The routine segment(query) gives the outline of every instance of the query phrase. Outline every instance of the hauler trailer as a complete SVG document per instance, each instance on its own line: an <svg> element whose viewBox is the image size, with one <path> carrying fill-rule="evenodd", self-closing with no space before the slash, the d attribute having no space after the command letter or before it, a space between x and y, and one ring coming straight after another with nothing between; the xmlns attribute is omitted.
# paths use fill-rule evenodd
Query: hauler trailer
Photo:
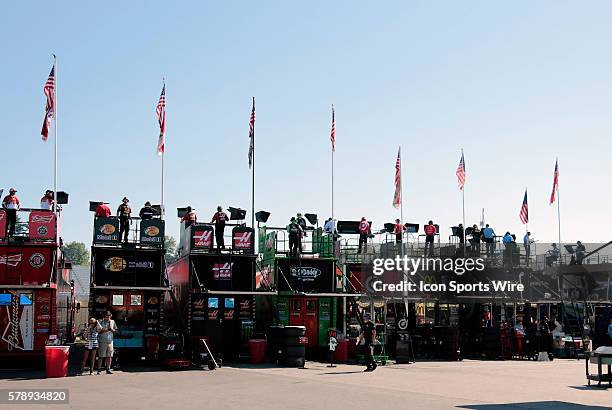
<svg viewBox="0 0 612 410"><path fill-rule="evenodd" d="M132 218L131 231L128 242L122 242L119 233L119 220L114 217L107 218L95 217L93 239L91 253L90 315L98 319L102 319L106 310L111 312L118 328L118 332L114 337L114 347L118 351L122 361L140 359L152 360L157 358L159 347L159 338L162 331L164 299L169 288L167 284L164 239L165 228L164 220L158 218L146 219ZM95 210L97 202L90 205L90 210Z"/></svg>
<svg viewBox="0 0 612 410"><path fill-rule="evenodd" d="M329 347L329 330L343 329L347 299L358 296L349 292L341 270L337 263L337 242L332 234L325 233L317 224L316 215L307 214L310 224L302 241L302 252L297 255L291 255L289 249L288 234L284 228L263 226L259 228L259 247L262 258L261 274L268 275L268 281L273 283L278 292L277 296L259 297L257 303L258 327L262 332L271 324L302 326L306 328L305 340L308 357L327 358Z"/></svg>
<svg viewBox="0 0 612 410"><path fill-rule="evenodd" d="M22 208L18 213L19 221L15 235L11 238L7 238L6 211L0 209L0 358L20 359L26 356L44 357L44 348L47 343L57 340L61 342L70 341L74 335L74 291L70 277L70 263L65 261L61 249L59 235L59 218L61 214L46 210Z"/></svg>
<svg viewBox="0 0 612 410"><path fill-rule="evenodd" d="M181 222L181 233L179 246L180 256L178 260L168 266L168 275L174 299L166 301L168 324L177 332L182 334L188 351L195 352L200 339L206 339L214 355L221 355L225 361L238 359L252 335L254 326L254 295L276 293L267 289L256 289L256 270L257 256L254 251L254 230L241 223L228 223L225 228L225 248L217 247L213 240L216 236L214 224L198 223L185 227L185 222ZM182 217L185 209L178 209L178 216Z"/></svg>

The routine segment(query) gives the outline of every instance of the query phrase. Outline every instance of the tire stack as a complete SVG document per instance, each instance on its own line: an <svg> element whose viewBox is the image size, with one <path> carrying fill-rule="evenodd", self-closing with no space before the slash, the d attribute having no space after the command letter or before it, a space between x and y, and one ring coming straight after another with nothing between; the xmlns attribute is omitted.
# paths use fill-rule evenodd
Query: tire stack
<svg viewBox="0 0 612 410"><path fill-rule="evenodd" d="M283 366L294 367L304 367L305 363L305 348L306 344L305 333L306 330L304 326L270 326L268 337L270 348L270 356L273 362Z"/></svg>

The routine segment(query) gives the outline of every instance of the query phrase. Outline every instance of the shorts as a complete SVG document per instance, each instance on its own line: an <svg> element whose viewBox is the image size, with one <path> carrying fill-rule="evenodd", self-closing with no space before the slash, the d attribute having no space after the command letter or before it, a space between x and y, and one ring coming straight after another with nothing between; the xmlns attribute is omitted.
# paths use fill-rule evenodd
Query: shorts
<svg viewBox="0 0 612 410"><path fill-rule="evenodd" d="M98 357L103 358L112 357L114 351L113 342L109 342L103 343L105 342L99 342L98 353Z"/></svg>

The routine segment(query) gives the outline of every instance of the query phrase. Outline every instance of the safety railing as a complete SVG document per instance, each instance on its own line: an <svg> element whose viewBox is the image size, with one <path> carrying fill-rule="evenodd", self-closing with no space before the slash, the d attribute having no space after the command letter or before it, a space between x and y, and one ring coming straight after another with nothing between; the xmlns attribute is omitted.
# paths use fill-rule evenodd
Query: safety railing
<svg viewBox="0 0 612 410"><path fill-rule="evenodd" d="M93 244L98 245L121 246L128 244L132 246L136 245L146 247L164 248L165 224L164 220L158 218L148 219L142 219L139 217L132 217L127 220L127 225L119 218L115 216L106 217L94 217L93 236Z"/></svg>
<svg viewBox="0 0 612 410"><path fill-rule="evenodd" d="M0 241L11 239L24 242L54 242L56 238L57 225L55 215L53 211L34 208L21 208L15 212L15 216L14 227L10 210L0 209Z"/></svg>

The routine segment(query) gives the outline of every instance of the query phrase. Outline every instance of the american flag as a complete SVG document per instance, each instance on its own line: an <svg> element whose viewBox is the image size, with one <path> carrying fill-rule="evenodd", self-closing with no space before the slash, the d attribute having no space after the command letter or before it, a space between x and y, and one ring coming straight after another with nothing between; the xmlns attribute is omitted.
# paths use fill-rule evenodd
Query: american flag
<svg viewBox="0 0 612 410"><path fill-rule="evenodd" d="M552 192L550 198L550 204L554 203L556 199L556 194L558 191L558 183L559 175L558 164L558 160L556 160L554 174L554 178Z"/></svg>
<svg viewBox="0 0 612 410"><path fill-rule="evenodd" d="M250 142L248 155L249 163L249 168L251 168L253 163L253 159L255 146L254 147L255 129L255 122L256 118L255 105L255 98L253 97L252 107L252 111L250 116L249 125L249 138Z"/></svg>
<svg viewBox="0 0 612 410"><path fill-rule="evenodd" d="M336 131L335 120L335 113L333 105L332 106L332 118L331 131L330 138L332 146L332 151L335 152Z"/></svg>
<svg viewBox="0 0 612 410"><path fill-rule="evenodd" d="M46 97L46 102L45 115L41 132L42 137L43 141L47 141L48 137L49 130L51 126L51 120L54 116L55 112L55 63L52 68L48 78L44 86L44 93Z"/></svg>
<svg viewBox="0 0 612 410"><path fill-rule="evenodd" d="M523 224L527 224L529 222L528 207L527 190L525 190L524 198L520 212L520 219Z"/></svg>
<svg viewBox="0 0 612 410"><path fill-rule="evenodd" d="M402 198L401 197L401 146L399 150L398 148L398 153L396 162L395 167L395 191L393 201L393 206L398 209L401 205Z"/></svg>
<svg viewBox="0 0 612 410"><path fill-rule="evenodd" d="M466 177L466 173L464 156L463 151L461 157L456 173L458 180L458 184L459 190L463 190L464 184L465 186Z"/></svg>
<svg viewBox="0 0 612 410"><path fill-rule="evenodd" d="M156 112L158 120L160 131L157 148L158 155L162 155L165 151L165 142L166 120L166 115L165 108L166 104L165 89L165 84L164 82L159 100L156 107Z"/></svg>

